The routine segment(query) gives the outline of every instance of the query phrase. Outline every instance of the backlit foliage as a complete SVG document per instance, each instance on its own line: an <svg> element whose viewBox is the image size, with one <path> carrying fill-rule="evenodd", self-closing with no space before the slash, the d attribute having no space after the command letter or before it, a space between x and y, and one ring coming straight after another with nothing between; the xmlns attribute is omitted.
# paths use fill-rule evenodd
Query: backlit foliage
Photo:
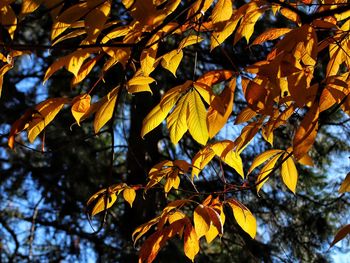
<svg viewBox="0 0 350 263"><path fill-rule="evenodd" d="M20 12L14 13L13 6L15 1L5 0L0 2L0 24L10 40L15 42L18 22L41 7L49 10L52 20L51 47L63 45L69 39L80 39L80 44L58 58L47 68L43 82L49 81L56 72L63 69L71 73L72 88L82 82L98 65L102 65L98 81L104 81L104 77L114 65L120 64L124 70L124 79L116 86L105 92L103 98L95 99L92 92L95 85L71 98L64 97L50 98L29 109L12 126L8 140L9 147L14 148L22 132L26 132L31 144L40 136L43 144L45 139L45 129L62 110L70 110L77 124L82 127L87 119L93 118L93 126L96 134L109 123L113 124L114 113L121 103L123 95L157 90L158 80L152 73L157 67L162 67L177 76L177 71L184 63L184 53L191 51L193 46L200 45L207 47L208 54L224 44L231 45L246 43L246 49L258 44L267 51L265 58L244 68L234 65L230 69L221 68L210 71L169 89L164 93L159 102L143 120L141 135L146 141L156 127L164 124L173 144L177 144L187 132L202 148L192 159L192 163L182 160L166 160L155 165L149 172L147 185L127 185L123 183L109 186L92 195L86 205L91 216L104 212L112 206L120 195L132 206L137 194L146 197L150 189L160 187L169 198L169 193L186 190L189 198L178 200L171 199L158 216L138 227L133 234L133 242L142 241L139 257L139 262L152 262L169 239L178 238L182 240L185 255L193 261L200 250L200 241L210 243L224 233L225 217L234 218L239 226L254 239L257 231L257 221L249 209L234 197L236 192L254 190L258 193L272 175L280 171L281 183L293 193L297 192L298 171L296 164L313 166L313 161L308 154L317 136L320 115L330 109L341 108L345 114L350 114L350 75L350 8L346 0L304 1L253 0L237 6L235 0L200 0L192 1L170 0L122 0L125 11L123 16L115 18L112 0L82 0L70 5L58 0L23 0ZM223 175L222 190L205 194L196 189L196 180L215 156L235 170L237 176L241 178L242 185L227 185ZM238 92L242 93L248 106L238 113L235 123L243 126L238 137L217 141L215 137L227 122L234 108L234 97ZM13 67L17 57L35 53L29 48L12 48L11 44L1 43L7 49L0 54L0 87L4 76ZM261 135L272 148L257 155L250 166L242 161L240 155L251 141ZM285 129L292 135L287 149L275 149L274 144L274 133L275 129ZM286 19L286 28L266 28L259 36L255 32L256 25L265 20ZM350 233L349 226L345 226L336 236L332 245ZM162 53L160 48L169 41L176 42L175 49ZM340 193L349 192L349 174L339 189ZM316 69L323 77L322 81L313 81ZM291 117L295 115L301 117L292 125L287 125ZM257 177L251 177L252 172L257 170ZM307 11L309 6L313 6L312 11Z"/></svg>

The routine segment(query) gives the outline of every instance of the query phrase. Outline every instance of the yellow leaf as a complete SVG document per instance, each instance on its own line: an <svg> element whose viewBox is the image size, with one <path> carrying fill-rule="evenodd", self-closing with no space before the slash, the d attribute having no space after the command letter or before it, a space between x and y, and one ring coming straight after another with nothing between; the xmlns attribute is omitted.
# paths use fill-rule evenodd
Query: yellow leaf
<svg viewBox="0 0 350 263"><path fill-rule="evenodd" d="M239 153L244 150L244 149L250 142L252 140L259 130L262 124L264 118L261 118L260 120L253 122L250 123L243 128L240 135L235 141L235 151Z"/></svg>
<svg viewBox="0 0 350 263"><path fill-rule="evenodd" d="M183 57L183 51L181 50L173 50L169 52L162 56L162 60L161 63L162 67L163 67L168 70L176 77L176 72L179 65Z"/></svg>
<svg viewBox="0 0 350 263"><path fill-rule="evenodd" d="M287 160L282 163L281 169L281 173L282 179L284 183L287 187L289 189L295 194L296 187L298 178L298 174L294 161L292 157L289 157ZM283 157L285 158L287 154L286 152Z"/></svg>
<svg viewBox="0 0 350 263"><path fill-rule="evenodd" d="M149 114L147 115L143 121L142 129L141 132L141 136L142 138L148 133L161 124L161 123L166 117L174 105L175 105L176 101L175 102L174 100L173 105L168 104L167 107L163 107L163 109L159 104L153 108Z"/></svg>
<svg viewBox="0 0 350 263"><path fill-rule="evenodd" d="M125 200L126 201L130 204L130 207L132 207L132 205L136 197L136 191L132 188L125 188L123 192L123 197Z"/></svg>
<svg viewBox="0 0 350 263"><path fill-rule="evenodd" d="M75 77L77 77L80 70L84 62L90 55L90 53L86 50L77 50L68 56L68 63L65 65L68 71L74 74Z"/></svg>
<svg viewBox="0 0 350 263"><path fill-rule="evenodd" d="M111 8L111 2L109 1L104 1L104 2L100 4L95 8L89 11L90 12L86 15L84 20L85 26L86 31L88 36L86 41L89 43L95 43L97 38L100 34L108 18Z"/></svg>
<svg viewBox="0 0 350 263"><path fill-rule="evenodd" d="M217 30L211 34L211 45L210 49L212 50L216 47L223 43L233 32L236 28L241 16L237 16L234 14L233 14L230 20L227 21L225 25Z"/></svg>
<svg viewBox="0 0 350 263"><path fill-rule="evenodd" d="M62 57L56 60L47 70L44 77L43 84L57 71L61 69L61 68L65 66L68 61L68 57L66 56L67 57Z"/></svg>
<svg viewBox="0 0 350 263"><path fill-rule="evenodd" d="M118 94L119 88L115 88L110 92L102 99L104 102L99 108L97 112L96 113L94 120L94 129L95 133L98 133L101 128L112 118Z"/></svg>
<svg viewBox="0 0 350 263"><path fill-rule="evenodd" d="M226 21L230 19L232 15L233 11L232 0L218 0L218 1L213 10L211 15L212 21L214 24Z"/></svg>
<svg viewBox="0 0 350 263"><path fill-rule="evenodd" d="M340 193L350 192L350 173L348 173L346 177L342 183L338 191Z"/></svg>
<svg viewBox="0 0 350 263"><path fill-rule="evenodd" d="M203 39L203 38L198 35L188 35L190 36L186 36L180 43L178 47L178 49L182 49L181 50L186 47L192 45L199 43L204 40Z"/></svg>
<svg viewBox="0 0 350 263"><path fill-rule="evenodd" d="M257 156L252 163L248 171L248 174L250 174L255 168L259 166L266 161L277 154L283 152L283 150L273 149L264 152Z"/></svg>
<svg viewBox="0 0 350 263"><path fill-rule="evenodd" d="M206 240L208 244L212 242L218 234L222 235L223 233L223 225L225 220L225 216L221 208L220 210L220 214L214 209L210 207L206 207L208 213L210 217L211 222L210 227L208 231L205 235Z"/></svg>
<svg viewBox="0 0 350 263"><path fill-rule="evenodd" d="M209 146L206 147L198 152L195 156L192 161L192 178L193 180L194 176L198 177L198 175L201 171L212 159L215 155L215 153Z"/></svg>
<svg viewBox="0 0 350 263"><path fill-rule="evenodd" d="M150 84L156 81L152 78L147 76L146 77L142 76L134 76L133 78L129 80L127 88L129 93L146 92L150 92L152 95L152 91L150 88L149 84Z"/></svg>
<svg viewBox="0 0 350 263"><path fill-rule="evenodd" d="M291 10L287 8L282 8L280 11L281 14L285 17L294 22L298 24L300 23L300 19L298 15L298 14Z"/></svg>
<svg viewBox="0 0 350 263"><path fill-rule="evenodd" d="M252 43L252 45L256 45L261 44L267 41L274 40L284 35L292 30L293 29L287 28L272 28L270 29L269 29L257 37Z"/></svg>
<svg viewBox="0 0 350 263"><path fill-rule="evenodd" d="M140 238L151 229L151 227L157 223L159 222L160 216L157 217L145 223L140 226L137 227L132 234L132 239L135 245L139 238Z"/></svg>
<svg viewBox="0 0 350 263"><path fill-rule="evenodd" d="M79 126L80 126L80 122L81 118L85 115L88 110L89 110L91 101L91 96L88 94L84 94L78 96L73 99L71 111L72 111L72 114L76 121Z"/></svg>
<svg viewBox="0 0 350 263"><path fill-rule="evenodd" d="M198 238L195 230L192 226L191 224L187 224L184 231L184 252L187 257L191 260L194 261L195 256L198 254L199 250L199 238Z"/></svg>
<svg viewBox="0 0 350 263"><path fill-rule="evenodd" d="M192 81L188 81L183 84L184 85L177 86L169 90L163 97L161 101L157 106L153 108L151 112L147 115L143 121L143 124L141 132L141 136L142 138L149 132L161 124L161 123L166 117L176 103L180 97L183 91L189 88L192 83Z"/></svg>
<svg viewBox="0 0 350 263"><path fill-rule="evenodd" d="M128 81L128 85L130 86L139 85L143 85L150 84L156 81L152 78L147 76L143 77L145 76L136 76L134 77Z"/></svg>
<svg viewBox="0 0 350 263"><path fill-rule="evenodd" d="M77 29L64 35L58 38L53 42L52 41L52 46L53 46L65 40L70 39L81 36L82 35L86 34L86 33L85 29Z"/></svg>
<svg viewBox="0 0 350 263"><path fill-rule="evenodd" d="M255 237L257 228L257 225L255 217L252 214L249 209L239 202L235 200L232 199L227 201L232 209L233 211L234 216L239 226L247 233L253 238Z"/></svg>
<svg viewBox="0 0 350 263"><path fill-rule="evenodd" d="M34 116L31 122L30 120L27 130L28 134L28 138L31 143L33 143L35 139L44 129L55 117L66 103L68 102L68 100L64 98L54 98L43 101L35 107L36 112L35 117Z"/></svg>
<svg viewBox="0 0 350 263"><path fill-rule="evenodd" d="M178 142L186 132L188 129L187 123L186 118L187 120L188 102L188 98L190 93L186 93L178 102L175 109L174 110L167 118L167 127L170 133L170 138L173 144L177 144Z"/></svg>
<svg viewBox="0 0 350 263"><path fill-rule="evenodd" d="M85 79L85 78L91 71L95 65L97 61L100 57L96 57L87 62L83 65L81 67L78 73L77 72L77 76L75 76L71 82L71 85L74 86L76 85Z"/></svg>
<svg viewBox="0 0 350 263"><path fill-rule="evenodd" d="M210 225L211 222L210 217L206 209L202 204L198 205L194 211L193 215L194 225L195 230L198 238L199 239L203 236L209 231Z"/></svg>
<svg viewBox="0 0 350 263"><path fill-rule="evenodd" d="M176 221L177 221L186 217L185 214L180 211L176 211L172 213L171 213L168 218L169 224L171 224Z"/></svg>
<svg viewBox="0 0 350 263"><path fill-rule="evenodd" d="M108 196L105 195L107 194L103 194L98 200L96 204L92 210L91 215L92 216L93 216L105 210L110 208L115 202L117 199L117 195L114 193L113 193Z"/></svg>
<svg viewBox="0 0 350 263"><path fill-rule="evenodd" d="M233 150L233 145L232 141L226 140L223 141L214 143L210 146L211 148L219 158L220 158L227 164L231 167L234 168L237 173L243 178L244 178L243 165L242 160L240 156L237 152Z"/></svg>
<svg viewBox="0 0 350 263"><path fill-rule="evenodd" d="M241 157L233 150L233 142L228 140L224 140L226 141L222 141L207 145L207 146L198 152L195 156L192 161L192 177L197 176L200 172L212 159L216 154L220 158L227 164L236 170L237 173L243 178L244 178L243 166Z"/></svg>
<svg viewBox="0 0 350 263"><path fill-rule="evenodd" d="M198 93L194 91L193 91L189 93L188 100L188 110L187 125L190 133L195 140L199 143L203 145L207 143L209 135L206 120L206 115L207 113L204 105Z"/></svg>
<svg viewBox="0 0 350 263"><path fill-rule="evenodd" d="M282 153L275 155L272 159L268 161L265 165L260 171L256 179L256 188L258 194L261 188L269 178L270 174L279 158L281 157Z"/></svg>
<svg viewBox="0 0 350 263"><path fill-rule="evenodd" d="M250 2L250 6L247 11L242 18L242 19L241 23L236 32L234 40L234 44L235 44L243 37L247 38L246 39L247 43L249 43L249 40L254 31L254 26L257 21L262 15L266 9L266 8L259 7L256 3L257 2Z"/></svg>
<svg viewBox="0 0 350 263"><path fill-rule="evenodd" d="M130 27L128 26L121 26L114 29L113 29L105 35L101 41L101 43L105 44L106 43L111 40L115 40L113 39L124 36L128 34L130 30Z"/></svg>

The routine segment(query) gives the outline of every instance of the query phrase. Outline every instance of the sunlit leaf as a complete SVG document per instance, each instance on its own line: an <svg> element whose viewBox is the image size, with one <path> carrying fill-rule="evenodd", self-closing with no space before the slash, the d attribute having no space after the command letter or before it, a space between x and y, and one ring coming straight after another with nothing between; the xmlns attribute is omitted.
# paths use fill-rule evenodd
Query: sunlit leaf
<svg viewBox="0 0 350 263"><path fill-rule="evenodd" d="M136 197L136 191L132 188L125 188L125 190L123 192L123 197L125 200L126 201L130 204L130 207L132 207L132 205Z"/></svg>
<svg viewBox="0 0 350 263"><path fill-rule="evenodd" d="M80 95L73 99L72 104L72 109L71 107L72 114L76 121L79 126L80 126L80 122L81 118L85 115L88 110L89 110L91 101L91 96L88 94L82 94L84 95Z"/></svg>
<svg viewBox="0 0 350 263"><path fill-rule="evenodd" d="M252 214L249 209L242 204L237 201L233 199L227 201L228 205L229 204L233 211L234 216L239 226L247 233L253 238L255 237L257 228L257 225L255 217Z"/></svg>
<svg viewBox="0 0 350 263"><path fill-rule="evenodd" d="M53 98L44 101L36 106L35 109L35 115L29 123L27 130L29 142L33 143L35 139L44 129L56 116L63 107L68 101L67 99L63 98Z"/></svg>
<svg viewBox="0 0 350 263"><path fill-rule="evenodd" d="M318 126L319 107L315 102L311 108L306 114L300 124L294 136L293 141L293 154L297 160L304 156L309 150L313 144L316 138Z"/></svg>
<svg viewBox="0 0 350 263"><path fill-rule="evenodd" d="M119 90L119 88L115 88L110 92L102 99L104 102L99 108L96 113L94 120L94 129L95 133L98 133L103 126L112 118Z"/></svg>
<svg viewBox="0 0 350 263"><path fill-rule="evenodd" d="M187 125L190 133L194 139L198 142L203 145L205 145L207 141L209 136L208 131L206 120L206 115L207 113L204 105L198 93L196 92L190 92L188 98L188 110Z"/></svg>
<svg viewBox="0 0 350 263"><path fill-rule="evenodd" d="M281 168L281 174L284 184L295 194L296 187L298 178L298 174L294 161L292 157L289 157L282 163ZM286 153L284 156L285 159L286 155Z"/></svg>
<svg viewBox="0 0 350 263"><path fill-rule="evenodd" d="M194 228L193 228L191 224L187 224L184 231L184 252L187 257L191 260L194 261L195 256L198 254L199 250L199 239Z"/></svg>
<svg viewBox="0 0 350 263"><path fill-rule="evenodd" d="M210 216L208 213L206 208L202 205L198 205L194 211L193 215L194 225L194 226L197 236L198 239L205 235L209 230L211 221Z"/></svg>
<svg viewBox="0 0 350 263"><path fill-rule="evenodd" d="M256 189L258 194L259 192L262 187L266 182L269 178L273 169L274 169L276 163L280 157L281 157L282 153L278 153L280 154L277 154L266 163L260 171L256 179Z"/></svg>
<svg viewBox="0 0 350 263"><path fill-rule="evenodd" d="M283 150L273 149L264 152L256 157L252 163L248 171L248 175L249 174L257 167L263 163L277 154L278 154L284 151Z"/></svg>

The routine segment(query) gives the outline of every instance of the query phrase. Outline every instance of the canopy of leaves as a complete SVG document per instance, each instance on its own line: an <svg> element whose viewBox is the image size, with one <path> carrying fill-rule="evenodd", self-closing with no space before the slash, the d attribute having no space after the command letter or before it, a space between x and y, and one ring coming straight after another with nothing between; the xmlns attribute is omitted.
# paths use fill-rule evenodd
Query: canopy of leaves
<svg viewBox="0 0 350 263"><path fill-rule="evenodd" d="M334 176L349 152L350 118L350 7L346 0L309 1L157 0L84 0L76 1L48 0L7 0L0 3L0 72L2 148L1 153L0 245L1 259L10 261L75 260L85 261L92 258L100 261L151 262L155 259L178 262L193 261L208 262L295 261L314 262L328 259L332 250L326 250L349 235L349 176L342 170L342 182Z"/></svg>

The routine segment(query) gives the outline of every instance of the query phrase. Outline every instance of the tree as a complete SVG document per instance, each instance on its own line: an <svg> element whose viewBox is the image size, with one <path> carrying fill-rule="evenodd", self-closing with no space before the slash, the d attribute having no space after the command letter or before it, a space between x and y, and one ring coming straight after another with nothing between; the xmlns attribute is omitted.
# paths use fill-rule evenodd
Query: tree
<svg viewBox="0 0 350 263"><path fill-rule="evenodd" d="M12 149L16 148L17 154L8 152L4 161L13 164L6 174L19 173L24 160L35 181L44 188L42 197L34 207L32 216L19 216L32 224L27 258L33 259L33 242L36 223L67 231L92 243L102 255L106 249L131 262L135 255L124 241L108 246L107 232L120 220L119 233L120 241L132 237L135 243L143 239L138 260L152 262L168 241L173 242L170 251L178 249L177 239L181 240L185 257L193 261L200 250L205 251L207 246L220 252L214 240L219 236L228 256L243 246L242 258L256 258L268 261L282 257L281 253L309 261L318 260L323 257L312 252L324 246L333 225L325 219L348 205L344 197L338 198L337 202L328 201L324 184L309 166L326 159L330 151L346 152L350 145L335 136L339 129L349 134L348 119L350 103L349 96L349 5L344 1L252 1L210 0L182 1L178 0L108 1L97 0L73 1L24 0L20 2L7 0L0 3L2 60L1 75L13 80L20 71L27 71L47 83L46 99L24 111L20 118L12 122L7 144ZM99 237L82 232L83 213L77 214L77 226L68 227L63 222L72 215L70 209L82 209L73 200L83 200L90 195L86 210L90 217L101 216L101 224L95 229ZM36 103L39 97L36 89L22 93L11 91L5 79L3 98L9 101ZM276 227L278 222L285 221L278 236L266 228L269 238L283 243L285 247L276 248L273 242L266 246L263 237L255 239L258 224ZM37 206L44 200L61 207L56 223L37 216ZM305 220L318 235L304 239L297 236L304 231L300 220ZM299 200L317 206L316 221L300 204L290 205ZM6 220L1 220L2 227L16 240L15 254L21 254L19 241ZM27 54L34 55L35 66L25 68ZM338 190L342 193L349 191L349 175ZM23 151L30 143L42 157ZM334 243L350 232L347 225L335 238ZM216 253L200 254L199 260L212 260ZM309 174L309 178L298 178L298 171ZM3 104L9 113L15 106ZM73 187L62 186L68 181L75 183ZM313 191L319 193L320 199L315 201ZM238 128L232 129L232 115ZM291 200L290 191L296 195L296 201ZM286 236L293 237L290 248ZM132 208L119 201L121 196ZM84 173L100 175L86 178ZM81 185L81 180L88 180L88 184ZM291 234L291 227L300 229ZM16 191L16 184L11 184L11 189ZM282 180L274 178L279 173ZM51 27L49 35L44 31Z"/></svg>

